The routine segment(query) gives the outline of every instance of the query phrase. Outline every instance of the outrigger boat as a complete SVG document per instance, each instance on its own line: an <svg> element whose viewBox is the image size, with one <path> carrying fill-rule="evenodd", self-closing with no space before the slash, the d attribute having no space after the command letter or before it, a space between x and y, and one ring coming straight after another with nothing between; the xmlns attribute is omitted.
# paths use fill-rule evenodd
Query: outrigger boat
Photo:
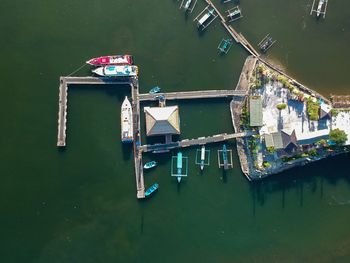
<svg viewBox="0 0 350 263"><path fill-rule="evenodd" d="M156 161L150 161L152 162L148 162L144 165L144 169L149 169L154 167L158 164L157 163Z"/></svg>
<svg viewBox="0 0 350 263"><path fill-rule="evenodd" d="M321 13L323 5L324 5L325 1L326 0L320 0L318 4L318 5L316 13L317 17L319 17Z"/></svg>
<svg viewBox="0 0 350 263"><path fill-rule="evenodd" d="M111 55L107 56L103 56L95 58L89 59L91 60L86 61L86 63L95 66L114 65L133 65L133 57L130 55Z"/></svg>
<svg viewBox="0 0 350 263"><path fill-rule="evenodd" d="M233 43L232 39L222 39L222 40L219 45L218 48L219 51L223 53L227 54L231 47Z"/></svg>
<svg viewBox="0 0 350 263"><path fill-rule="evenodd" d="M149 196L156 191L159 187L158 183L153 184L150 188L147 189L145 193L145 197L148 197Z"/></svg>
<svg viewBox="0 0 350 263"><path fill-rule="evenodd" d="M119 66L113 65L108 65L110 66L99 67L91 71L94 73L100 76L107 77L124 77L137 76L138 72L138 67L134 65L130 66L130 65Z"/></svg>
<svg viewBox="0 0 350 263"><path fill-rule="evenodd" d="M184 6L185 11L186 10L189 9L189 8L191 4L192 0L187 0Z"/></svg>
<svg viewBox="0 0 350 263"><path fill-rule="evenodd" d="M160 90L160 87L156 86L152 88L149 92L150 94L154 94L160 92L161 88Z"/></svg>
<svg viewBox="0 0 350 263"><path fill-rule="evenodd" d="M182 174L182 152L178 152L177 157L177 174L180 175ZM181 181L181 176L177 176L177 180L179 184Z"/></svg>
<svg viewBox="0 0 350 263"><path fill-rule="evenodd" d="M205 151L206 153L205 148L205 146L203 145L201 149L201 157L200 168L203 172L205 160Z"/></svg>

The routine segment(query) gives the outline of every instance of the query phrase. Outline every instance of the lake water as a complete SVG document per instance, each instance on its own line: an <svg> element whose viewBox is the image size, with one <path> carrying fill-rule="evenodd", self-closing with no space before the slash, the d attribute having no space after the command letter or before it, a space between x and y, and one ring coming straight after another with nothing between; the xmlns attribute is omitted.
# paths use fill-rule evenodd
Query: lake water
<svg viewBox="0 0 350 263"><path fill-rule="evenodd" d="M69 89L67 148L62 151L56 148L59 76L69 74L91 57L112 53L132 53L140 70L140 88L143 93L157 84L165 91L211 89L229 89L235 87L244 61L248 54L235 43L227 56L218 56L217 45L226 34L218 19L202 35L197 32L193 19L206 5L199 0L195 11L187 17L178 8L180 2L169 0L47 1L37 0L29 1L3 0L0 12L0 52L3 62L0 66L2 101L1 147L0 222L1 231L0 262L252 262L350 262L350 181L348 163L350 155L344 155L304 167L294 169L258 183L249 183L240 171L234 143L227 144L234 152L234 168L225 174L217 167L217 150L222 145L210 145L211 165L201 174L195 163L195 148L183 150L183 155L189 157L189 176L178 186L175 179L170 177L170 160L173 153L155 156L150 154L145 156L145 161L155 159L160 165L145 175L146 187L158 181L160 189L151 199L139 202L136 198L135 180L131 148L120 143L120 107L125 95L130 95L127 88L78 86ZM327 96L331 93L350 94L348 75L350 60L348 50L350 39L349 0L329 1L326 19L317 20L309 15L312 0L241 0L241 6L244 18L232 24L255 45L269 32L278 42L268 51L268 59L280 64L286 71L301 82ZM181 122L181 139L233 131L227 100L205 100L193 102L179 102ZM233 3L222 5L216 0L221 10L231 8ZM90 72L86 66L77 74L86 75Z"/></svg>

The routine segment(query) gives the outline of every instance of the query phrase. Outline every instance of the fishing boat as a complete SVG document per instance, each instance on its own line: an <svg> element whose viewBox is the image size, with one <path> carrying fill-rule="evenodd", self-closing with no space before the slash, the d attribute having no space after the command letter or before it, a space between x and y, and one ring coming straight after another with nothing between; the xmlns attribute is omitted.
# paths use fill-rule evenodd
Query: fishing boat
<svg viewBox="0 0 350 263"><path fill-rule="evenodd" d="M227 54L231 47L233 43L232 39L222 39L222 40L219 45L218 48L219 51L223 53Z"/></svg>
<svg viewBox="0 0 350 263"><path fill-rule="evenodd" d="M154 94L160 92L161 88L160 90L160 87L156 86L152 88L149 92L150 94Z"/></svg>
<svg viewBox="0 0 350 263"><path fill-rule="evenodd" d="M203 172L205 161L205 151L206 153L205 148L205 147L204 144L201 148L201 157L200 164L200 168Z"/></svg>
<svg viewBox="0 0 350 263"><path fill-rule="evenodd" d="M188 10L191 4L192 0L187 0L184 6L184 9L187 10Z"/></svg>
<svg viewBox="0 0 350 263"><path fill-rule="evenodd" d="M127 97L125 95L125 98L122 104L121 113L121 139L123 143L129 143L133 141L133 130L132 111L132 107Z"/></svg>
<svg viewBox="0 0 350 263"><path fill-rule="evenodd" d="M150 188L147 189L145 193L145 197L148 197L149 196L156 191L159 187L158 183L153 184Z"/></svg>
<svg viewBox="0 0 350 263"><path fill-rule="evenodd" d="M133 57L130 55L111 55L107 56L103 56L95 58L89 59L91 60L86 61L86 63L95 66L114 65L133 65Z"/></svg>
<svg viewBox="0 0 350 263"><path fill-rule="evenodd" d="M198 21L197 26L199 27L203 25L213 14L214 16L214 11L216 10L212 9L209 9L211 10L207 10L209 11L203 15Z"/></svg>
<svg viewBox="0 0 350 263"><path fill-rule="evenodd" d="M152 162L148 162L144 165L144 169L149 169L154 167L158 164L157 163L156 161L150 161Z"/></svg>
<svg viewBox="0 0 350 263"><path fill-rule="evenodd" d="M318 4L318 5L316 13L317 17L319 17L321 13L323 5L324 5L325 1L326 0L320 0Z"/></svg>
<svg viewBox="0 0 350 263"><path fill-rule="evenodd" d="M106 66L95 68L97 69L92 70L92 72L100 76L107 77L126 77L137 76L138 72L138 67L134 65L126 65L122 66L114 65L108 65L110 66Z"/></svg>
<svg viewBox="0 0 350 263"><path fill-rule="evenodd" d="M179 184L181 182L182 168L182 152L178 152L177 157L177 174L180 176L177 176L177 180Z"/></svg>

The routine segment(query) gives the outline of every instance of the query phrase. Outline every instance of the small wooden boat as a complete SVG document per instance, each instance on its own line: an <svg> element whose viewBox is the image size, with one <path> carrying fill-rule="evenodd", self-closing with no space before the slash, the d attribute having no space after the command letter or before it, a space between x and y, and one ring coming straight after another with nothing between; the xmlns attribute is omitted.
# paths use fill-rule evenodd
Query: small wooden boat
<svg viewBox="0 0 350 263"><path fill-rule="evenodd" d="M91 60L86 61L86 63L95 66L114 65L133 65L133 57L130 55L110 55L106 56L103 56L95 58L89 59Z"/></svg>
<svg viewBox="0 0 350 263"><path fill-rule="evenodd" d="M150 94L154 94L160 92L161 88L160 90L160 87L156 86L152 88L149 92Z"/></svg>
<svg viewBox="0 0 350 263"><path fill-rule="evenodd" d="M158 191L159 186L158 183L153 184L150 188L147 189L145 193L145 197L147 197L154 193L157 189Z"/></svg>
<svg viewBox="0 0 350 263"><path fill-rule="evenodd" d="M222 39L222 40L219 45L218 48L219 51L223 53L227 54L231 47L233 43L232 39Z"/></svg>
<svg viewBox="0 0 350 263"><path fill-rule="evenodd" d="M148 162L144 165L144 169L149 169L154 167L158 164L157 163L156 161L150 161L152 162Z"/></svg>
<svg viewBox="0 0 350 263"><path fill-rule="evenodd" d="M205 152L206 154L205 150L205 146L203 145L201 149L201 155L200 166L200 170L203 171L205 162Z"/></svg>

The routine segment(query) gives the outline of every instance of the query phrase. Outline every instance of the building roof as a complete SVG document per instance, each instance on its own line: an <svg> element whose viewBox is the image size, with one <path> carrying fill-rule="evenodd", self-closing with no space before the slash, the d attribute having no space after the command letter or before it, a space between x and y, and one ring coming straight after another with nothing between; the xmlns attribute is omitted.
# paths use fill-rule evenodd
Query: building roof
<svg viewBox="0 0 350 263"><path fill-rule="evenodd" d="M321 119L327 117L327 118L331 118L331 106L325 103L321 103L320 108L320 117Z"/></svg>
<svg viewBox="0 0 350 263"><path fill-rule="evenodd" d="M180 124L178 106L171 106L169 107L145 107L144 110L146 117L146 130L147 136L159 135L172 134L180 134Z"/></svg>
<svg viewBox="0 0 350 263"><path fill-rule="evenodd" d="M295 130L291 131L285 130L280 131L264 135L265 137L265 143L266 147L273 147L277 150L280 149L284 149L288 147L291 144L296 146L297 145L296 138Z"/></svg>
<svg viewBox="0 0 350 263"><path fill-rule="evenodd" d="M250 126L254 127L257 126L262 126L263 124L263 117L262 113L263 111L262 104L262 100L260 96L251 96L250 99L249 104L250 110L249 108L250 116Z"/></svg>

